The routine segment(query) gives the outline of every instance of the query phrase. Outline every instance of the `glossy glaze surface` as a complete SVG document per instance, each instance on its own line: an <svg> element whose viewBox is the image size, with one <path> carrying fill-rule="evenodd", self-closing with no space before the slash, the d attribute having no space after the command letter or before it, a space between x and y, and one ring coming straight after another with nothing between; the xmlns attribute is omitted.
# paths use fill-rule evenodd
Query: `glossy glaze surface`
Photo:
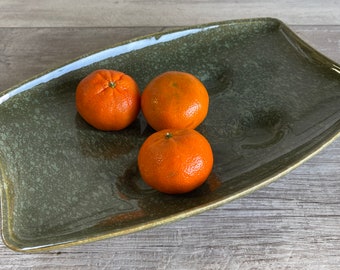
<svg viewBox="0 0 340 270"><path fill-rule="evenodd" d="M339 131L340 82L338 65L322 56L296 37L284 24L274 19L257 19L226 22L194 27L168 33L161 33L128 42L79 59L2 93L0 97L0 149L2 176L2 200L3 234L5 242L13 249L26 251L91 241L147 228L194 214L211 208L243 195L271 181L300 162L335 137ZM211 103L207 119L197 129L210 140L214 152L215 162L213 172L206 183L194 192L180 196L172 196L161 194L144 185L137 170L136 158L139 146L152 131L140 117L134 124L122 132L101 132L89 127L77 114L74 103L74 93L77 83L90 72L99 68L118 69L134 77L142 89L151 78L166 70L181 70L194 74L202 80L209 92Z"/></svg>

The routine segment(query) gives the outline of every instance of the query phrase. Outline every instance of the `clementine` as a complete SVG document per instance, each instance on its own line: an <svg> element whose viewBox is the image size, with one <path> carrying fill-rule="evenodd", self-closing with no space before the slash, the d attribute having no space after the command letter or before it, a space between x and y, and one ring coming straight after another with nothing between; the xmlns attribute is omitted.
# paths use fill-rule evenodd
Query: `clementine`
<svg viewBox="0 0 340 270"><path fill-rule="evenodd" d="M176 128L181 129L186 128L195 129L205 118L207 116L209 103L209 95L203 83L196 77L190 73L175 71L168 71L157 76L148 83L141 96L141 108L144 116L149 125L154 129L158 131L163 129Z"/></svg>
<svg viewBox="0 0 340 270"><path fill-rule="evenodd" d="M138 154L138 166L142 179L149 185L158 191L170 194L176 194L185 193L193 190L203 184L208 177L212 169L213 163L213 153L210 145L207 139L197 131L192 129L165 129L154 133L147 138L142 145Z"/></svg>
<svg viewBox="0 0 340 270"><path fill-rule="evenodd" d="M80 81L76 90L76 107L79 113L89 124L98 129L106 131L123 129L132 123L136 118L140 110L140 95L138 85L130 76L119 71L111 70L101 69L93 72Z"/></svg>

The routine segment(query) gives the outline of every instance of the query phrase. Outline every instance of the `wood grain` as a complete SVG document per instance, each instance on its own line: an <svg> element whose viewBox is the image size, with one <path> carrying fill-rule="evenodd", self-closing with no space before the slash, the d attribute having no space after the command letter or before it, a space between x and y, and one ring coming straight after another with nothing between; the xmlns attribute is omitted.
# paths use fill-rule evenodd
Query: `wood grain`
<svg viewBox="0 0 340 270"><path fill-rule="evenodd" d="M173 26L197 24L207 22L252 17L277 17L290 24L311 25L340 25L340 6L338 1L330 0L317 0L301 1L281 0L277 1L267 0L262 1L252 0L245 0L241 1L235 0L189 0L175 1L145 0L141 1L131 0L119 0L115 1L105 0L98 1L84 0L80 2L75 0L46 1L34 0L27 2L19 0L0 0L0 27L102 27L155 26L164 25Z"/></svg>
<svg viewBox="0 0 340 270"><path fill-rule="evenodd" d="M215 269L340 269L340 139L336 139L331 145L290 173L268 186L248 196L199 215L149 230L93 243L54 251L35 254L24 254L12 252L0 240L0 269ZM163 10L160 1L116 1L118 6L128 3L141 12L135 20L120 22L117 26L129 25L132 27L94 27L97 23L102 26L113 25L111 19L105 19L99 24L100 19L97 11L87 22L85 18L93 7L88 0L81 2L89 5L72 19L69 11L64 15L62 6L67 1L51 2L47 5L41 1L30 1L36 4L19 6L20 1L0 0L0 91L5 89L43 71L60 65L83 54L102 49L120 41L161 30L166 26L190 24L207 20L215 21L222 17L249 17L248 15L267 12L269 6L275 7L272 1L244 1L238 6L235 1L191 1L195 3L199 2L201 7L194 7L191 15L187 18L178 15L178 21L168 21L171 16L162 11L165 18L142 18L147 12L147 8L154 6L152 10ZM309 1L305 9L302 4L291 1L278 1L278 7L287 6L281 10L277 9L271 14L277 14L282 11L283 17L292 18L301 13L301 18L292 19L291 26L300 36L324 54L340 63L340 36L339 9L336 1L324 1L321 6L317 1ZM202 4L212 8L235 5L234 14L224 12L219 10L202 16ZM186 14L191 6L187 0L176 8ZM313 25L300 25L310 23L311 16L320 8L319 17L313 18ZM174 7L175 1L168 1L167 8ZM288 7L297 6L296 11L288 12ZM72 1L68 1L73 8L71 12L75 13L75 6ZM266 5L267 9L261 11L261 5ZM42 27L40 26L69 26L67 27ZM101 1L97 6L102 6L105 1ZM247 12L247 7L255 9ZM48 15L53 17L50 21Z"/></svg>
<svg viewBox="0 0 340 270"><path fill-rule="evenodd" d="M145 27L141 28L0 28L0 71L0 91L4 90L33 76L45 71L64 64L83 55L112 46L118 42L125 41L134 37L156 32L165 29L160 27Z"/></svg>
<svg viewBox="0 0 340 270"><path fill-rule="evenodd" d="M0 28L0 72L0 92L33 76L66 63L85 54L100 50L114 45L115 44L135 37L171 29L171 27L103 27L98 28L94 27L86 28L56 28L52 27L34 28L17 27L13 28ZM340 26L306 26L290 25L291 29L297 33L300 37L322 53L337 62L340 62Z"/></svg>

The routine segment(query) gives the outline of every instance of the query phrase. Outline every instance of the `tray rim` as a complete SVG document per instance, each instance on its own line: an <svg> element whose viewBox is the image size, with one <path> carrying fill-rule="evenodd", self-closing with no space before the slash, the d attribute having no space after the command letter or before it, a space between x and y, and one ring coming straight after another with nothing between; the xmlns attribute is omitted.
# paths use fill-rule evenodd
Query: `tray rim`
<svg viewBox="0 0 340 270"><path fill-rule="evenodd" d="M14 251L21 252L33 253L58 249L97 241L128 234L148 229L180 220L215 208L239 198L243 197L261 188L266 186L285 175L321 151L338 138L340 137L340 129L336 133L332 134L329 139L324 141L309 153L305 156L293 164L280 170L276 171L275 175L263 179L261 182L227 197L174 214L165 217L139 224L127 227L118 231L110 232L74 240L37 246L21 247L12 243L19 243L11 233L9 225L13 217L9 215L7 203L10 191L5 182L4 168L5 164L0 159L0 169L2 174L2 178L0 182L1 232L2 239L5 245ZM265 21L269 21L277 23L281 28L294 38L294 41L311 51L315 52L327 62L340 74L340 65L311 46L301 38L283 22L277 18L267 17L252 18L227 20L181 27L178 27L163 31L159 31L149 34L140 36L120 42L116 43L111 46L84 54L61 65L49 69L25 80L7 89L0 92L0 105L7 100L5 98L1 103L1 97L24 85L56 70L83 59L92 57L96 54L112 48L126 45L133 42L150 38L157 37L188 30L196 29L200 30L214 26L217 27L235 24Z"/></svg>

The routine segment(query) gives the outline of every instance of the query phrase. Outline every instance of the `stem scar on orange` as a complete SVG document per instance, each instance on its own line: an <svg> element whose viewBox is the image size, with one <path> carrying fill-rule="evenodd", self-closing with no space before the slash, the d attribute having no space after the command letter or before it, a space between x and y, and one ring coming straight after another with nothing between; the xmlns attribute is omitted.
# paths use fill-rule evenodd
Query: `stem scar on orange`
<svg viewBox="0 0 340 270"><path fill-rule="evenodd" d="M201 81L193 75L189 73L176 71L168 71L157 76L148 83L141 96L141 106L144 117L150 126L157 131L159 130L171 128L177 128L181 129L186 128L195 129L205 118L207 116L209 104L209 96L205 87Z"/></svg>
<svg viewBox="0 0 340 270"><path fill-rule="evenodd" d="M140 110L140 95L138 86L134 79L120 71L101 69L93 72L80 81L76 90L76 108L79 113L89 124L98 129L106 131L116 130L120 130L131 124L136 118Z"/></svg>
<svg viewBox="0 0 340 270"><path fill-rule="evenodd" d="M145 140L140 149L138 156L138 167L142 178L148 185L161 192L172 194L176 194L185 193L194 190L205 182L211 172L213 165L213 153L210 145L207 139L197 131L192 129L166 129L154 133Z"/></svg>

